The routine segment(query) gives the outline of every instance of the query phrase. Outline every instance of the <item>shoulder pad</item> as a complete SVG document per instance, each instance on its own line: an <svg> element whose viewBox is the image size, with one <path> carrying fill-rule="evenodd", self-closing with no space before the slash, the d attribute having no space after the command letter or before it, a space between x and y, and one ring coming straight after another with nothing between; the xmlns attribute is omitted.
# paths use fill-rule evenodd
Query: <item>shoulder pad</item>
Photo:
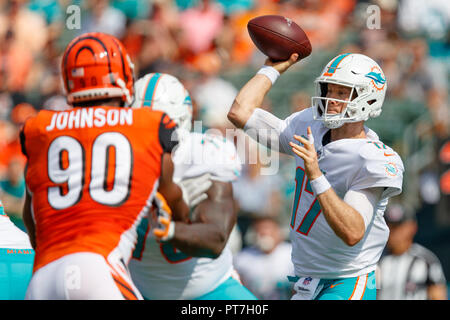
<svg viewBox="0 0 450 320"><path fill-rule="evenodd" d="M313 121L313 116L312 109L311 107L306 109L293 113L285 120L293 120L303 122L308 122Z"/></svg>
<svg viewBox="0 0 450 320"><path fill-rule="evenodd" d="M385 189L382 197L390 197L401 193L402 187L404 167L400 156L391 148L387 146L380 141L369 141L363 145L359 151L359 154L362 161L362 168L360 172L357 176L351 189L361 189L377 187L384 187Z"/></svg>

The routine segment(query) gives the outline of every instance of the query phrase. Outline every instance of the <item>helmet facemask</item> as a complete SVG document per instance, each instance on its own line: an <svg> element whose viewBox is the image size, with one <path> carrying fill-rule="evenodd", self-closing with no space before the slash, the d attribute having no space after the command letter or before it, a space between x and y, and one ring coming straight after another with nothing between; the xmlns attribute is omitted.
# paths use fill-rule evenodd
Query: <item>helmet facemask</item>
<svg viewBox="0 0 450 320"><path fill-rule="evenodd" d="M371 115L372 105L375 101L367 101L368 94L365 94L364 86L354 85L346 85L339 83L339 85L351 88L348 99L347 100L326 97L327 93L328 84L333 82L316 81L316 90L317 96L311 97L311 102L313 109L313 114L314 120L322 121L327 128L334 129L341 127L343 124L348 123L364 121L368 120L370 115L374 117L378 115ZM334 101L338 103L343 103L344 105L340 113L334 114L327 113L330 101Z"/></svg>

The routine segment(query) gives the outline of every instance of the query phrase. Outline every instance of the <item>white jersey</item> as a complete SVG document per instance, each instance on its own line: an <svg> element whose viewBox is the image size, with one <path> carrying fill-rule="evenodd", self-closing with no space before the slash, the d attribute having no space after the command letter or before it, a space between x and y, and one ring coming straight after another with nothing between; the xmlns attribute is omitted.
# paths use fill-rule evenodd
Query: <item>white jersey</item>
<svg viewBox="0 0 450 320"><path fill-rule="evenodd" d="M338 196L342 199L347 191L379 187L384 190L362 240L352 247L347 245L336 235L327 222L315 197L305 173L303 160L296 155L296 189L290 228L290 238L293 246L292 258L297 276L308 276L327 279L353 277L362 275L374 270L388 239L389 231L383 217L388 198L401 193L404 167L399 155L381 142L375 132L365 127L367 139L342 139L330 142L323 146L322 141L328 130L320 121L314 121L312 117L312 109L310 108L296 113L285 119L280 136L280 147L283 152L293 155L289 142L299 143L293 138L293 134L307 136L307 126L311 127L320 168Z"/></svg>
<svg viewBox="0 0 450 320"><path fill-rule="evenodd" d="M158 243L148 231L147 225L138 227L139 238L145 233L145 243L138 243L129 264L130 271L134 282L144 297L148 299L193 299L213 290L224 281L228 279L233 271L232 254L228 243L219 257L215 259L190 257L178 250L169 243ZM240 175L241 165L237 152L233 143L221 137L196 133L191 133L187 136L184 136L174 152L173 160L175 165L174 181L207 173L211 174L213 180L228 182L235 180Z"/></svg>
<svg viewBox="0 0 450 320"><path fill-rule="evenodd" d="M9 218L5 213L2 204L0 200L0 248L13 249L32 249L29 239L28 235L17 227Z"/></svg>

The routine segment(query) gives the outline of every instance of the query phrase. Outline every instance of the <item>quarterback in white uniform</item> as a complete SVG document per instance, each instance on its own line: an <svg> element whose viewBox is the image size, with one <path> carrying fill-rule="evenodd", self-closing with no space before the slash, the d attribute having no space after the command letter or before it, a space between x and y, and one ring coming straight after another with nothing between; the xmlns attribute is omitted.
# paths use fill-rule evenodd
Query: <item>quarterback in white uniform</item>
<svg viewBox="0 0 450 320"><path fill-rule="evenodd" d="M145 299L200 299L215 300L238 299L256 299L234 276L235 272L232 263L232 255L227 240L236 220L232 202L231 182L240 175L241 164L233 143L219 136L191 132L192 104L188 93L180 82L174 77L168 74L152 73L143 77L136 82L136 99L132 107L148 107L166 112L179 125L178 136L179 143L172 155L174 163L174 181L179 183L208 173L213 183L208 193L209 198L201 202L193 212L192 224L175 222L175 232L171 240L157 241L152 233L148 231L149 226L144 222L138 229L139 238L130 265L131 276ZM178 250L175 245L182 250Z"/></svg>
<svg viewBox="0 0 450 320"><path fill-rule="evenodd" d="M278 76L298 60L298 54L293 54L289 60L277 63L267 60L265 66L240 90L227 117L238 127L248 129L270 129L272 134L268 137L267 130L258 130L258 141L268 141L271 147L296 158L296 189L290 226L290 238L293 246L292 259L295 268L294 285L295 293L292 299L376 299L375 272L376 265L386 244L389 232L383 216L389 198L401 193L404 167L399 155L379 140L378 135L364 125L365 121L380 114L387 86L385 76L377 63L366 55L345 53L337 56L327 64L316 81L316 95L312 99L312 107L293 114L283 121L258 107Z"/></svg>

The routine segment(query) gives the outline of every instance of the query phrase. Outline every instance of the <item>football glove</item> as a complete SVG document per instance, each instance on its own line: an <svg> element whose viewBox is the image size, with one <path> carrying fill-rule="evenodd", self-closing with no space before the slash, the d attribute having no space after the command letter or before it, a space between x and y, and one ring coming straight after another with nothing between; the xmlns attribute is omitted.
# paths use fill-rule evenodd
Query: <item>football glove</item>
<svg viewBox="0 0 450 320"><path fill-rule="evenodd" d="M182 180L177 183L182 190L183 195L183 199L188 206L192 208L207 198L206 191L212 186L211 175L208 173L195 177Z"/></svg>
<svg viewBox="0 0 450 320"><path fill-rule="evenodd" d="M168 241L173 238L175 231L175 223L172 219L172 212L165 199L160 193L156 193L156 195L153 201L153 206L151 212L150 218L150 222L153 234L158 241Z"/></svg>

